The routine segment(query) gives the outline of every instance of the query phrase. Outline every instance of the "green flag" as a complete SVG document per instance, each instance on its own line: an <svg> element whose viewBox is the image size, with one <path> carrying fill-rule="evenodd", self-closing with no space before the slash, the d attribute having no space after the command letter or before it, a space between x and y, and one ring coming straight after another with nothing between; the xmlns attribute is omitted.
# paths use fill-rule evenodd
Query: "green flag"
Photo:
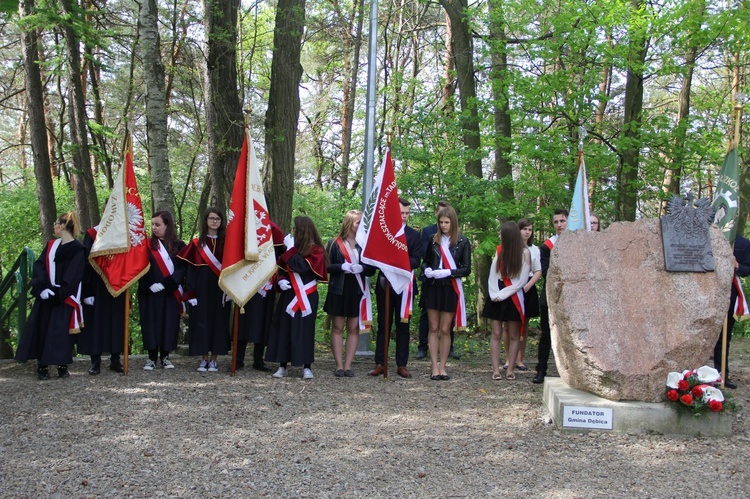
<svg viewBox="0 0 750 499"><path fill-rule="evenodd" d="M715 217L714 222L723 232L730 244L734 242L736 234L736 223L739 212L739 186L738 153L736 146L727 154L717 182L717 187L713 202L713 206L715 210Z"/></svg>

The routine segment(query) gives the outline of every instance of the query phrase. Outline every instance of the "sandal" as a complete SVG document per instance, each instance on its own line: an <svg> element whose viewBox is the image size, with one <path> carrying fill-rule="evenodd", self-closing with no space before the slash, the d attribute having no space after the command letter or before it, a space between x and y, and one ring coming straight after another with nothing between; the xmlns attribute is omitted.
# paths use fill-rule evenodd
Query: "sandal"
<svg viewBox="0 0 750 499"><path fill-rule="evenodd" d="M509 380L515 380L516 378L515 374L513 373L509 373L506 375L506 379Z"/></svg>
<svg viewBox="0 0 750 499"><path fill-rule="evenodd" d="M493 374L492 376L492 380L497 381L504 379L502 378L504 377L500 374Z"/></svg>

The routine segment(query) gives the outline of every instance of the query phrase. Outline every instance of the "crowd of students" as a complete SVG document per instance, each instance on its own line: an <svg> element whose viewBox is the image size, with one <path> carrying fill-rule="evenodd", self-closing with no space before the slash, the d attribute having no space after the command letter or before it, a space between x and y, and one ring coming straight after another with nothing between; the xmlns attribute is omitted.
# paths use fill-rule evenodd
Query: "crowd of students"
<svg viewBox="0 0 750 499"><path fill-rule="evenodd" d="M318 306L318 283L329 284L323 311L331 317L331 348L336 365L334 377L355 377L352 366L362 329L373 322L370 291L366 277L375 276L379 269L363 263L356 235L363 213L353 209L345 214L340 232L325 247L312 219L302 216L294 218L292 233L286 236L272 223L272 232L278 271L248 303L239 318L236 368L243 369L248 342L254 345L252 367L281 379L289 374L289 365L300 367L302 379L313 379L315 328ZM149 354L143 370L174 369L168 355L177 347L181 314L189 313L189 354L198 358L198 372L218 372L220 357L230 353L230 301L219 285L227 219L221 209L209 208L202 216L199 236L186 244L178 239L172 214L163 210L153 214L148 249L150 268L139 279L137 296L143 347ZM60 216L54 226L56 239L47 243L34 268L31 294L37 298L16 352L17 361L37 360L39 379L49 379L49 366L56 366L59 377L67 377L73 349L91 358L90 375L100 374L102 353L111 353L109 370L123 372L120 356L123 350L125 317L124 294L114 299L100 276L86 260L98 230L90 228L78 242L79 224L73 211ZM421 323L419 353L429 351L431 380L442 381L451 379L445 367L452 352L452 334L466 327L466 300L461 279L471 274L471 247L468 239L460 233L457 212L448 202L439 202L435 223L419 232L408 226L410 202L399 198L411 269L421 277L400 295L393 292L382 273L376 277L377 323L375 366L368 374L375 377L384 374L385 328L395 328L397 374L405 379L413 377L408 369L411 306L418 295L425 328L424 341ZM539 248L533 245L533 225L529 219L504 223L490 270L487 299L483 314L493 325L490 344L493 380L515 379L515 370L528 370L523 361L529 318L541 316L541 338L535 383L544 382L550 345L548 312L543 288L540 296L535 285L549 267L549 256L557 237L567 226L567 211L558 209L552 219L556 234ZM505 374L500 374L501 341L506 353ZM266 362L277 364L275 371Z"/></svg>

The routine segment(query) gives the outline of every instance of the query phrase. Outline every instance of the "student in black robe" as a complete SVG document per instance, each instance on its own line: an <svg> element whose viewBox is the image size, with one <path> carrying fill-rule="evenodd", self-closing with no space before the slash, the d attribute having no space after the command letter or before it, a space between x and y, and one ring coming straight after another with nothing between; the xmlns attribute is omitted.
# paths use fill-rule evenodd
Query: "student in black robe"
<svg viewBox="0 0 750 499"><path fill-rule="evenodd" d="M68 364L72 364L72 334L78 333L83 324L81 301L81 286L85 264L85 251L83 245L75 238L79 231L78 216L73 212L68 212L58 218L54 225L54 232L57 238L47 243L42 253L35 263L31 284L31 294L37 298L25 327L16 352L16 360L20 362L36 359L38 363L37 373L40 380L49 379L48 365L57 365L59 378L69 377Z"/></svg>
<svg viewBox="0 0 750 499"><path fill-rule="evenodd" d="M310 366L314 362L315 338L315 325L319 299L317 289L317 282L328 282L325 252L318 232L312 220L307 217L299 216L294 218L294 237L286 236L285 241L288 250L276 261L279 268L277 284L280 290L279 302L275 311L265 358L270 362L279 362L280 366L273 376L279 378L286 377L288 362L295 366L303 366L302 379L312 379L314 376Z"/></svg>
<svg viewBox="0 0 750 499"><path fill-rule="evenodd" d="M272 319L275 299L275 293L271 280L245 304L245 313L239 315L236 370L244 368L244 361L248 343L253 343L253 369L264 372L272 372L271 368L267 367L263 361ZM270 220L272 239L277 260L285 252L284 235L278 225Z"/></svg>
<svg viewBox="0 0 750 499"><path fill-rule="evenodd" d="M83 288L85 325L77 339L77 350L79 354L90 355L91 361L91 366L87 372L91 375L98 375L101 371L101 357L103 352L110 352L110 364L109 369L118 373L124 372L120 357L124 347L125 309L125 292L116 297L112 296L102 278L88 261L88 255L95 240L99 226L90 228L84 235L83 244L85 249L87 262L84 273Z"/></svg>
<svg viewBox="0 0 750 499"><path fill-rule="evenodd" d="M182 293L182 284L185 274L185 263L175 256L185 247L185 243L179 240L176 235L174 219L169 211L160 211L155 213L152 219L152 234L149 244L149 255L150 269L139 281L138 294L141 330L144 349L148 350L149 358L144 366L144 370L151 371L155 369L157 361L161 361L162 367L166 369L175 368L168 357L170 351L175 349L177 345L180 317L183 312Z"/></svg>
<svg viewBox="0 0 750 499"><path fill-rule="evenodd" d="M189 355L203 357L197 369L200 372L218 372L217 355L227 355L229 347L229 318L231 307L224 293L219 286L219 279L225 240L226 224L225 216L219 209L211 207L204 212L199 238L193 239L177 256L187 263L185 291L183 298L189 305Z"/></svg>

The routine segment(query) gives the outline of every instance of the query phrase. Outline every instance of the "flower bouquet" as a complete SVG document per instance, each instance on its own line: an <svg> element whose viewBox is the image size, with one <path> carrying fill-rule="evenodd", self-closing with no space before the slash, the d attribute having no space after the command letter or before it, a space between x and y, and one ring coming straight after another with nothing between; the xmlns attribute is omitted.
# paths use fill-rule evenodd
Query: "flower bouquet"
<svg viewBox="0 0 750 499"><path fill-rule="evenodd" d="M720 412L724 410L724 395L718 387L721 383L721 378L719 373L716 369L706 366L694 370L687 370L681 373L677 372L670 372L667 377L666 386L666 393L667 399L687 407L695 414L701 414L707 412Z"/></svg>

